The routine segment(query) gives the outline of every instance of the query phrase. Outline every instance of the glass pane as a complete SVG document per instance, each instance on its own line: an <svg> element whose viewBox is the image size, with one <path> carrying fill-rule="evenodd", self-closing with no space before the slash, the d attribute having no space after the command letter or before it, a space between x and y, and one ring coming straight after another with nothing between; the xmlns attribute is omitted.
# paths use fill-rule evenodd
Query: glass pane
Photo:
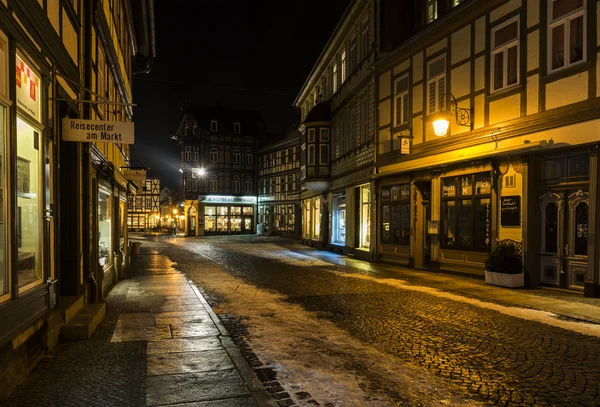
<svg viewBox="0 0 600 407"><path fill-rule="evenodd" d="M252 219L250 218L244 218L244 231L247 232L251 232L253 231L252 224Z"/></svg>
<svg viewBox="0 0 600 407"><path fill-rule="evenodd" d="M560 25L553 28L552 31L552 69L556 69L564 66L564 25Z"/></svg>
<svg viewBox="0 0 600 407"><path fill-rule="evenodd" d="M545 247L544 249L546 253L557 253L558 235L558 208L556 204L550 202L545 209L545 223L544 227L545 239Z"/></svg>
<svg viewBox="0 0 600 407"><path fill-rule="evenodd" d="M217 207L217 214L223 216L228 214L228 207Z"/></svg>
<svg viewBox="0 0 600 407"><path fill-rule="evenodd" d="M391 219L392 241L395 244L400 244L401 240L401 209L400 205L393 205L391 208Z"/></svg>
<svg viewBox="0 0 600 407"><path fill-rule="evenodd" d="M246 215L252 215L253 213L253 207L244 207L242 208L243 210L243 214Z"/></svg>
<svg viewBox="0 0 600 407"><path fill-rule="evenodd" d="M410 204L402 204L402 231L400 245L410 245Z"/></svg>
<svg viewBox="0 0 600 407"><path fill-rule="evenodd" d="M391 189L391 200L396 201L400 199L400 187L398 186L393 186Z"/></svg>
<svg viewBox="0 0 600 407"><path fill-rule="evenodd" d="M445 72L446 64L445 58L440 58L434 62L429 65L429 79L432 79L444 73Z"/></svg>
<svg viewBox="0 0 600 407"><path fill-rule="evenodd" d="M382 210L382 243L390 243L392 240L391 235L392 237L391 230L391 212L390 205L383 205Z"/></svg>
<svg viewBox="0 0 600 407"><path fill-rule="evenodd" d="M207 206L206 208L205 206L205 215L212 215L212 216L216 215L216 208L211 206Z"/></svg>
<svg viewBox="0 0 600 407"><path fill-rule="evenodd" d="M475 194L490 194L491 192L491 187L490 174L488 173L484 173L486 174L482 174L476 175L475 180Z"/></svg>
<svg viewBox="0 0 600 407"><path fill-rule="evenodd" d="M390 189L388 188L382 188L382 200L386 201L390 199Z"/></svg>
<svg viewBox="0 0 600 407"><path fill-rule="evenodd" d="M513 46L507 50L507 86L509 86L517 83L518 73L518 46Z"/></svg>
<svg viewBox="0 0 600 407"><path fill-rule="evenodd" d="M456 216L456 201L446 201L442 203L442 217L443 221L442 240L444 245L453 246L457 244L455 232Z"/></svg>
<svg viewBox="0 0 600 407"><path fill-rule="evenodd" d="M444 178L446 179L442 179L442 197L452 197L456 196L456 179L454 178Z"/></svg>
<svg viewBox="0 0 600 407"><path fill-rule="evenodd" d="M582 202L577 205L575 212L575 225L576 229L575 231L574 254L577 255L587 255L588 239L588 205L586 202Z"/></svg>
<svg viewBox="0 0 600 407"><path fill-rule="evenodd" d="M218 216L216 220L217 225L216 230L217 232L226 233L228 232L228 217L226 216Z"/></svg>
<svg viewBox="0 0 600 407"><path fill-rule="evenodd" d="M240 215L241 213L241 207L235 207L235 206L230 208L231 212L231 215Z"/></svg>
<svg viewBox="0 0 600 407"><path fill-rule="evenodd" d="M578 178L589 177L589 155L585 155L583 156L577 156L569 157L568 162L568 178Z"/></svg>
<svg viewBox="0 0 600 407"><path fill-rule="evenodd" d="M410 201L410 185L408 184L406 184L401 186L401 199L403 202L407 202Z"/></svg>
<svg viewBox="0 0 600 407"><path fill-rule="evenodd" d="M473 193L472 176L470 175L468 176L464 176L460 177L459 182L460 180L460 195L472 195Z"/></svg>
<svg viewBox="0 0 600 407"><path fill-rule="evenodd" d="M583 58L584 35L583 30L584 21L583 23L583 16L582 16L570 21L570 42L569 59L570 63L581 61Z"/></svg>
<svg viewBox="0 0 600 407"><path fill-rule="evenodd" d="M208 232L215 232L216 230L216 217L214 216L206 216L205 219L205 231Z"/></svg>
<svg viewBox="0 0 600 407"><path fill-rule="evenodd" d="M112 195L99 191L98 194L98 221L99 255L99 264L102 266L109 266L112 262L112 228L111 224L112 204ZM146 227L145 219L143 219L143 226L140 221L140 226Z"/></svg>
<svg viewBox="0 0 600 407"><path fill-rule="evenodd" d="M565 15L579 8L583 7L583 0L555 0L553 3L552 18L553 20Z"/></svg>
<svg viewBox="0 0 600 407"><path fill-rule="evenodd" d="M6 227L7 223L5 222L6 216L4 203L5 201L5 191L6 193L5 182L6 178L4 172L6 168L4 149L5 129L5 108L0 105L0 295L7 293L9 288L8 281L8 273L6 259ZM4 52L6 48L0 49L0 53ZM0 36L0 44L3 40ZM4 81L4 78L0 78L0 81ZM3 58L0 58L0 62L2 62ZM7 46L3 43L5 48Z"/></svg>
<svg viewBox="0 0 600 407"><path fill-rule="evenodd" d="M503 88L504 84L504 52L499 52L494 55L494 76L493 80L494 86L494 91Z"/></svg>
<svg viewBox="0 0 600 407"><path fill-rule="evenodd" d="M16 161L17 183L17 202L15 226L17 231L18 265L18 286L22 287L42 278L40 242L40 221L41 217L40 208L39 152L40 140L39 132L23 120L17 117L17 157Z"/></svg>
<svg viewBox="0 0 600 407"><path fill-rule="evenodd" d="M474 243L476 248L489 248L490 244L491 211L491 201L488 197L484 199L477 199L475 202L475 232Z"/></svg>
<svg viewBox="0 0 600 407"><path fill-rule="evenodd" d="M396 94L398 94L402 93L408 89L409 82L408 77L404 77L396 82Z"/></svg>
<svg viewBox="0 0 600 407"><path fill-rule="evenodd" d="M367 203L362 205L361 216L361 247L365 248L369 248L370 244L370 205L371 204ZM368 188L365 188L367 191L368 193Z"/></svg>
<svg viewBox="0 0 600 407"><path fill-rule="evenodd" d="M365 203L370 202L370 191L369 187L363 187L361 188L362 196L362 203Z"/></svg>
<svg viewBox="0 0 600 407"><path fill-rule="evenodd" d="M546 183L559 182L567 177L566 166L567 162L566 158L552 158L554 159L544 161L543 166L543 179Z"/></svg>
<svg viewBox="0 0 600 407"><path fill-rule="evenodd" d="M242 223L241 217L237 216L233 217L232 215L230 222L231 220L230 231L233 232L241 232L241 221Z"/></svg>
<svg viewBox="0 0 600 407"><path fill-rule="evenodd" d="M457 229L458 233L458 245L465 247L473 247L473 204L471 200L461 200L459 202L458 225Z"/></svg>
<svg viewBox="0 0 600 407"><path fill-rule="evenodd" d="M498 47L502 45L506 44L518 38L518 22L514 20L514 22L498 30L494 34L494 47Z"/></svg>
<svg viewBox="0 0 600 407"><path fill-rule="evenodd" d="M405 93L402 98L403 102L402 104L403 106L403 110L402 123L407 123L409 120L409 94Z"/></svg>

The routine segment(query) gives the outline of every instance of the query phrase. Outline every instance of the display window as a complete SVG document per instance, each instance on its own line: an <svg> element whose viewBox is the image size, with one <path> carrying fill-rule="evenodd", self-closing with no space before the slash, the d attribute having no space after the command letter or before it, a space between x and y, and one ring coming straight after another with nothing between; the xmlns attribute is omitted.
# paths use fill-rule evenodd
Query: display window
<svg viewBox="0 0 600 407"><path fill-rule="evenodd" d="M333 227L333 243L344 244L346 239L346 196L341 196L334 198Z"/></svg>
<svg viewBox="0 0 600 407"><path fill-rule="evenodd" d="M7 266L7 232L6 211L6 207L3 203L6 202L6 175L5 177L6 163L4 149L4 143L6 139L6 108L0 104L0 201L0 284L0 298L9 292L9 269ZM2 41L1 36L0 41Z"/></svg>
<svg viewBox="0 0 600 407"><path fill-rule="evenodd" d="M394 186L387 186L382 188L382 233L381 240L383 244L406 245L410 245L410 184L402 184Z"/></svg>
<svg viewBox="0 0 600 407"><path fill-rule="evenodd" d="M98 245L99 264L107 271L112 263L112 255L113 251L112 244L112 195L107 191L99 189L98 194ZM141 222L144 218L140 217L139 221ZM143 227L140 223L139 227Z"/></svg>
<svg viewBox="0 0 600 407"><path fill-rule="evenodd" d="M370 239L371 231L370 233L371 215L371 200L370 188L368 185L360 187L360 248L370 248Z"/></svg>
<svg viewBox="0 0 600 407"><path fill-rule="evenodd" d="M217 233L221 234L234 233L254 233L253 223L254 207L230 206L206 206L204 209L204 221L205 225L204 229L205 233Z"/></svg>
<svg viewBox="0 0 600 407"><path fill-rule="evenodd" d="M319 239L320 235L320 200L319 198L315 198L313 202L314 211L313 212L313 223L314 227L313 234L313 239Z"/></svg>
<svg viewBox="0 0 600 407"><path fill-rule="evenodd" d="M442 246L450 248L456 248L476 250L489 250L491 243L491 177L489 172L472 174L446 178L442 178L442 203L441 207L442 233Z"/></svg>

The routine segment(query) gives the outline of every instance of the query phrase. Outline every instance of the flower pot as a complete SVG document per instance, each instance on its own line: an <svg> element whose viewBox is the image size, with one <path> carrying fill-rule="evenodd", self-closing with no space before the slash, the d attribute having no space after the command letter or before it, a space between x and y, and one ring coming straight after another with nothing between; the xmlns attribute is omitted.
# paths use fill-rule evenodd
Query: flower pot
<svg viewBox="0 0 600 407"><path fill-rule="evenodd" d="M517 274L510 274L487 271L486 269L485 274L485 282L488 284L511 288L524 287L524 272Z"/></svg>

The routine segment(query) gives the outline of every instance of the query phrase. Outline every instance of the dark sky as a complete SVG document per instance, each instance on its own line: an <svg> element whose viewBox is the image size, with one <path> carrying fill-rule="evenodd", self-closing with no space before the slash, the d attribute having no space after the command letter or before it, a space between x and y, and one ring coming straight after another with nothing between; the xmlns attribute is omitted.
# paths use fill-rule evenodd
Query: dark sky
<svg viewBox="0 0 600 407"><path fill-rule="evenodd" d="M151 74L134 77L133 84L134 103L138 105L134 110L136 133L132 166L150 166L152 175L160 177L162 186L176 187L180 179L178 169L180 165L178 148L168 137L175 132L180 119L182 104L189 101L197 105L214 105L259 110L269 132L276 132L298 117L298 112L292 107L292 103L334 28L350 0L280 0L276 1L222 0L157 0L155 4L157 55Z"/></svg>

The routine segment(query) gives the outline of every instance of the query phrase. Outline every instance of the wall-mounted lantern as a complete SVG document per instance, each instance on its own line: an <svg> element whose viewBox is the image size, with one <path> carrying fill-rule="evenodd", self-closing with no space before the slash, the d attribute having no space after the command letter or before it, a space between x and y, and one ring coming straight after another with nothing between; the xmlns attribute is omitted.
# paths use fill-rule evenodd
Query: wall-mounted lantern
<svg viewBox="0 0 600 407"><path fill-rule="evenodd" d="M439 137L443 137L447 135L450 122L450 116L454 117L457 125L469 127L472 129L472 124L470 118L471 113L469 109L459 108L456 99L451 93L450 95L451 99L450 103L451 105L450 112L447 111L440 114L433 122L434 134Z"/></svg>

